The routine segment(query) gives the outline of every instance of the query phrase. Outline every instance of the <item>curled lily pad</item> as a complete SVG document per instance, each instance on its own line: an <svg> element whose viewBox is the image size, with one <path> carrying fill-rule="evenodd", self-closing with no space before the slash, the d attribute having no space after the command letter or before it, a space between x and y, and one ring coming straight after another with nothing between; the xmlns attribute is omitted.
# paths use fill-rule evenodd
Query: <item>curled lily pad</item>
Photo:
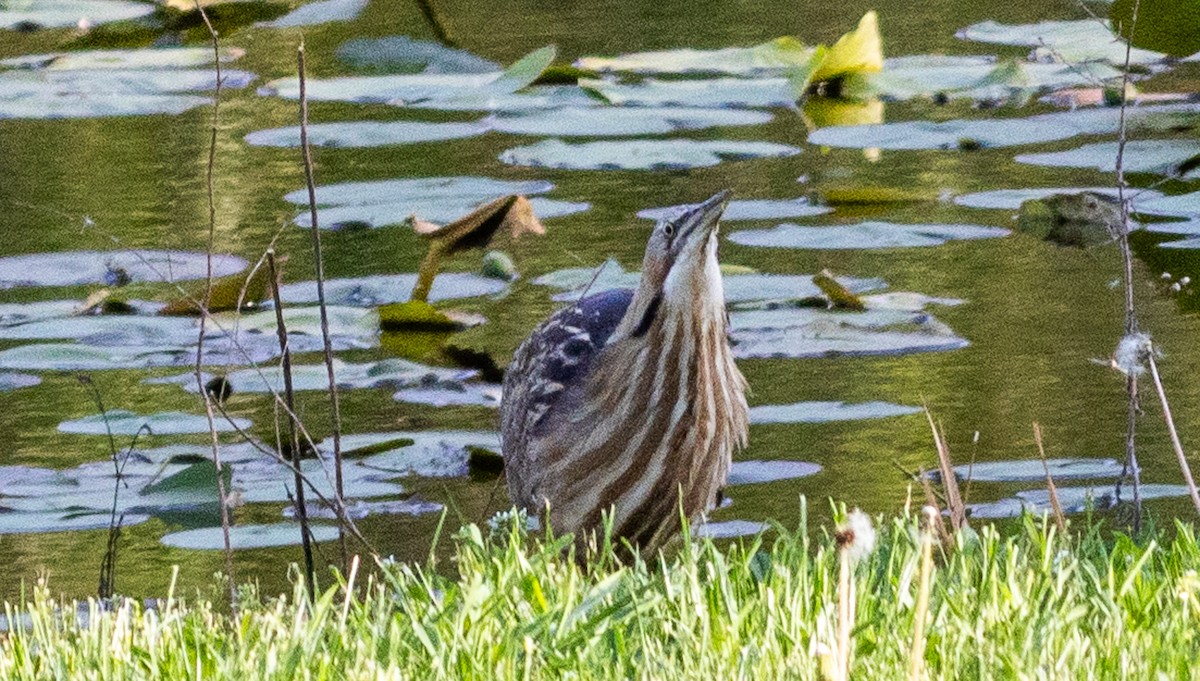
<svg viewBox="0 0 1200 681"><path fill-rule="evenodd" d="M496 63L463 50L447 47L438 42L415 39L407 36L392 36L381 38L356 38L343 43L337 50L338 58L353 67L361 69L375 69L398 73L410 72L443 73L483 73L500 71L502 67Z"/></svg>
<svg viewBox="0 0 1200 681"><path fill-rule="evenodd" d="M120 0L26 0L21 2L13 2L0 5L0 29L10 29L19 25L33 25L49 28L76 26L83 18L93 25L117 21L131 20L151 14L155 9L153 4Z"/></svg>
<svg viewBox="0 0 1200 681"><path fill-rule="evenodd" d="M975 147L1001 147L1031 144L1066 139L1077 136L1116 133L1123 113L1117 108L1101 108L1049 113L1021 118L994 118L937 122L923 120L871 125L828 127L809 134L809 143L825 146L908 150L925 149L961 149L968 145ZM1132 129L1161 126L1166 129L1191 121L1200 121L1200 105L1186 104L1132 108L1126 114L1126 124Z"/></svg>
<svg viewBox="0 0 1200 681"><path fill-rule="evenodd" d="M412 475L426 477L458 477L468 475L469 449L477 447L496 452L500 451L499 435L494 432L480 431L414 431L405 432L358 434L345 435L342 440L343 447L346 451L396 443L395 447L374 453L354 462L365 470L373 470L396 475ZM324 441L318 445L324 451L329 452L332 447L331 441Z"/></svg>
<svg viewBox="0 0 1200 681"><path fill-rule="evenodd" d="M418 386L432 382L460 382L474 377L475 371L437 368L402 359L395 358L362 364L348 363L334 358L334 367L337 384L342 389ZM257 369L240 369L223 376L236 393L255 393L278 392L283 390L282 370L276 366ZM327 367L323 364L293 364L292 369L293 389L297 391L328 390ZM149 379L145 383L179 385L189 392L199 393L194 374L187 373L163 378ZM206 374L203 379L206 383L212 377Z"/></svg>
<svg viewBox="0 0 1200 681"><path fill-rule="evenodd" d="M1006 229L974 225L915 225L878 222L865 222L860 224L819 227L782 224L771 229L738 231L730 235L729 240L742 245L782 248L831 249L874 249L937 246L953 240L995 238L1010 234Z"/></svg>
<svg viewBox="0 0 1200 681"><path fill-rule="evenodd" d="M487 122L459 123L437 123L410 121L357 121L353 122L321 123L309 126L308 130L310 145L319 147L344 148L375 147L467 138L483 134L491 128ZM298 125L252 132L245 137L246 142L253 146L300 147L300 130Z"/></svg>
<svg viewBox="0 0 1200 681"><path fill-rule="evenodd" d="M249 549L299 545L301 541L300 526L294 523L277 523L275 524L243 525L232 526L229 531L230 544L233 549ZM195 550L223 550L225 546L222 527L209 527L176 532L165 535L160 540L164 545L176 548ZM337 538L339 533L337 527L332 525L312 524L309 528L311 540L317 542L331 541Z"/></svg>
<svg viewBox="0 0 1200 681"><path fill-rule="evenodd" d="M25 286L66 286L101 283L125 283L133 281L172 282L206 277L207 258L205 254L173 251L127 250L106 252L98 251L79 251L22 255L0 258L0 289ZM246 267L246 261L234 256L215 254L212 258L214 276L223 276L240 271Z"/></svg>
<svg viewBox="0 0 1200 681"><path fill-rule="evenodd" d="M992 21L986 21L969 26L957 32L957 37L964 40L996 44L1026 46L1038 48L1038 56L1069 64L1092 61L1105 61L1115 64L1124 64L1126 56L1126 45L1114 35L1107 21L1091 19L1069 21L1043 21L1035 24L1007 25ZM1133 47L1128 56L1132 64L1150 64L1164 60L1166 55Z"/></svg>
<svg viewBox="0 0 1200 681"><path fill-rule="evenodd" d="M518 134L572 137L577 136L590 137L665 134L677 131L714 127L756 125L772 121L772 114L765 112L683 107L591 107L587 108L568 108L530 113L518 116L508 115L497 117L491 123L496 131Z"/></svg>
<svg viewBox="0 0 1200 681"><path fill-rule="evenodd" d="M109 410L102 415L98 414L77 419L65 421L59 424L58 430L64 433L90 435L106 435L110 432L115 435L133 436L148 427L150 434L163 435L196 434L210 432L209 424L206 416L189 414L180 412L165 412L143 415L124 410ZM213 427L219 432L233 432L235 428L248 429L252 424L248 419L234 418L232 424L223 418L214 420Z"/></svg>
<svg viewBox="0 0 1200 681"><path fill-rule="evenodd" d="M815 205L805 197L787 200L765 199L746 199L729 201L721 219L726 222L737 220L759 220L808 217L829 213L833 211L831 207ZM674 211L680 210L681 206L646 209L638 212L638 217L657 220L669 215Z"/></svg>
<svg viewBox="0 0 1200 681"><path fill-rule="evenodd" d="M862 312L841 312L802 308L785 308L774 310L730 312L734 356L741 358L802 358L832 355L871 355L953 350L968 346L968 342L928 313L897 310L869 310Z"/></svg>
<svg viewBox="0 0 1200 681"><path fill-rule="evenodd" d="M787 69L794 68L807 62L814 50L789 37L782 37L771 41L750 47L733 47L710 50L698 50L689 48L628 54L615 57L583 57L575 62L576 67L587 70L605 72L660 73L723 73L742 76L772 74L778 75Z"/></svg>
<svg viewBox="0 0 1200 681"><path fill-rule="evenodd" d="M319 0L301 6L289 13L279 18L260 25L270 28L283 28L309 26L332 22L341 22L354 20L367 4L368 0Z"/></svg>
<svg viewBox="0 0 1200 681"><path fill-rule="evenodd" d="M870 419L915 414L923 411L919 407L900 405L877 401L861 403L849 403L838 401L812 401L777 405L761 405L750 408L750 418L752 424L779 423L821 423L835 421Z"/></svg>
<svg viewBox="0 0 1200 681"><path fill-rule="evenodd" d="M717 165L723 160L787 157L800 153L799 148L770 142L721 140L693 140L681 139L608 141L573 144L557 139L547 139L532 145L509 149L500 155L500 160L511 165L568 169L633 169L640 170L693 168Z"/></svg>
<svg viewBox="0 0 1200 681"><path fill-rule="evenodd" d="M0 392L7 392L23 388L31 387L40 384L42 379L36 375L6 372L0 373Z"/></svg>
<svg viewBox="0 0 1200 681"><path fill-rule="evenodd" d="M787 460L769 461L753 460L733 462L728 479L729 485L753 484L795 479L813 475L821 471L821 466L813 463Z"/></svg>
<svg viewBox="0 0 1200 681"><path fill-rule="evenodd" d="M793 106L796 99L787 78L720 78L697 80L664 80L649 78L633 84L622 83L605 79L580 79L579 85L613 104L625 106L680 106L750 108L768 108Z"/></svg>
<svg viewBox="0 0 1200 681"><path fill-rule="evenodd" d="M724 521L706 522L696 527L692 532L692 536L696 537L714 539L725 539L756 535L771 528L766 523L741 520Z"/></svg>
<svg viewBox="0 0 1200 681"><path fill-rule="evenodd" d="M956 204L971 208L1017 210L1027 201L1044 199L1056 195L1073 195L1088 193L1116 196L1118 192L1116 188L1109 187L1077 188L1056 187L1050 188L1008 189L983 191L959 196L954 199ZM1136 189L1130 192L1134 202L1135 210L1139 212L1148 212L1142 208L1153 203L1163 195L1155 190Z"/></svg>
<svg viewBox="0 0 1200 681"><path fill-rule="evenodd" d="M1047 467L1052 478L1056 480L1102 478L1115 478L1123 475L1123 465L1114 459L1057 458L1046 460L1044 464L1042 460L1028 460L977 462L973 464L956 466L954 470L957 477L964 480L995 482L1039 481L1045 480Z"/></svg>
<svg viewBox="0 0 1200 681"><path fill-rule="evenodd" d="M389 275L379 275L356 278L326 280L324 287L327 304L333 305L363 307L375 307L383 304L407 301L417 281L417 273ZM499 294L507 290L506 282L470 273L443 272L438 274L429 293L428 302ZM280 290L281 298L285 303L317 303L316 282L299 282L282 286ZM4 316L0 310L0 321Z"/></svg>
<svg viewBox="0 0 1200 681"><path fill-rule="evenodd" d="M1132 140L1125 147L1123 162L1125 172L1136 173L1174 174L1179 164L1200 154L1200 143L1188 140ZM1071 150L1018 155L1015 160L1022 163L1054 167L1094 168L1103 171L1115 171L1118 146L1118 142L1101 142L1080 146ZM1193 170L1186 177L1199 176L1200 172Z"/></svg>

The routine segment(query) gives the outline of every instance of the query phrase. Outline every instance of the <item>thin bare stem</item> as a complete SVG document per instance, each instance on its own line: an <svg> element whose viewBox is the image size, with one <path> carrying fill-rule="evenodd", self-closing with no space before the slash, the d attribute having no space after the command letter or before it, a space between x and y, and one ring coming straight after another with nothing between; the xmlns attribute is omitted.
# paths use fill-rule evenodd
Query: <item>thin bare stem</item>
<svg viewBox="0 0 1200 681"><path fill-rule="evenodd" d="M1148 355L1148 366L1161 404L1169 435L1187 487L1196 510L1200 514L1200 496L1176 429L1169 405L1153 354L1152 348Z"/></svg>
<svg viewBox="0 0 1200 681"><path fill-rule="evenodd" d="M1035 441L1044 470L1052 508L1058 529L1061 533L1065 534L1067 529L1065 518L1056 487L1051 474L1045 452L1041 427L1039 423L1033 422L1033 428Z"/></svg>
<svg viewBox="0 0 1200 681"><path fill-rule="evenodd" d="M943 433L934 422L931 412L926 407L925 412L934 440L938 456L939 468L942 479L942 483L951 520L955 530L961 529L967 525L966 509L961 497L952 463L950 453Z"/></svg>
<svg viewBox="0 0 1200 681"><path fill-rule="evenodd" d="M207 314L202 314L199 325L194 374L200 394L203 398L210 435L212 457L216 471L218 499L219 504L225 556L225 570L228 581L231 607L236 607L236 585L233 555L230 534L230 518L220 453L220 447L213 406L213 397L205 387L202 372L203 349L206 333ZM196 6L210 34L216 78L209 150L206 177L209 224L206 253L206 282L200 309L207 312L210 306L213 280L213 252L215 243L216 213L214 179L217 139L220 117L220 103L222 79L219 37L199 1L195 0Z"/></svg>
<svg viewBox="0 0 1200 681"><path fill-rule="evenodd" d="M324 288L324 277L320 230L318 221L313 164L308 134L308 107L306 85L305 47L302 41L298 49L298 65L301 145L310 213L320 320L323 342L324 360L327 368L328 390L331 406L331 420L335 475L335 497L340 503L344 497L343 466L341 451L341 429L338 391L336 381ZM339 545L342 571L348 570L348 556L346 547L344 527L339 523Z"/></svg>
<svg viewBox="0 0 1200 681"><path fill-rule="evenodd" d="M458 43L452 36L448 28L447 22L441 17L440 13L430 0L415 0L415 1L423 16L439 42L448 47L455 48L459 47Z"/></svg>
<svg viewBox="0 0 1200 681"><path fill-rule="evenodd" d="M280 347L285 400L289 410L288 423L288 431L294 475L296 517L300 524L303 553L305 562L305 583L310 600L315 599L315 582L313 558L303 480L300 473L300 443L295 421L294 394L292 375L291 357L279 288L279 281L274 250L267 250L267 261L271 291L276 315L277 331Z"/></svg>
<svg viewBox="0 0 1200 681"><path fill-rule="evenodd" d="M920 533L920 560L918 590L914 616L913 638L909 658L909 681L918 681L924 677L925 623L929 605L933 567L932 556L935 523L939 523L937 508L926 506L923 510L924 529Z"/></svg>

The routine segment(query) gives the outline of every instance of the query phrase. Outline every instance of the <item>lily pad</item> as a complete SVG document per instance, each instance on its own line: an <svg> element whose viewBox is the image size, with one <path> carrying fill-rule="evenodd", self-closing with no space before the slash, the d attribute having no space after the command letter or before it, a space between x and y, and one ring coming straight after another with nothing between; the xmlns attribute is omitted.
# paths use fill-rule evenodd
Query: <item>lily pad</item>
<svg viewBox="0 0 1200 681"><path fill-rule="evenodd" d="M1163 248L1189 250L1196 249L1200 249L1200 237L1192 238L1166 242L1159 244L1159 247ZM1193 222L1193 227L1197 226Z"/></svg>
<svg viewBox="0 0 1200 681"><path fill-rule="evenodd" d="M650 78L632 84L606 79L579 79L579 86L594 93L612 104L624 106L691 106L711 108L770 108L793 106L796 98L786 78L718 78L698 80L665 80Z"/></svg>
<svg viewBox="0 0 1200 681"><path fill-rule="evenodd" d="M1155 192L1139 191L1134 204L1136 212L1154 215L1160 215L1193 218L1200 217L1200 191L1184 194L1164 196Z"/></svg>
<svg viewBox="0 0 1200 681"><path fill-rule="evenodd" d="M713 539L725 539L756 535L771 528L767 523L740 520L706 522L694 528L691 533L693 537Z"/></svg>
<svg viewBox="0 0 1200 681"><path fill-rule="evenodd" d="M928 313L897 310L868 310L861 312L843 312L803 308L786 308L774 310L730 312L731 336L735 358L804 358L834 355L874 355L953 350L966 347L969 343Z"/></svg>
<svg viewBox="0 0 1200 681"><path fill-rule="evenodd" d="M274 524L242 525L230 527L230 546L235 549L253 549L297 545L301 544L300 525L293 523L278 523ZM224 536L222 527L210 527L181 531L165 535L160 540L164 545L176 548L195 550L224 550ZM338 537L338 528L331 525L314 524L309 526L311 539L316 542L332 541Z"/></svg>
<svg viewBox="0 0 1200 681"><path fill-rule="evenodd" d="M1018 517L1025 512L1039 514L1051 512L1051 504L1048 490L1040 489L1017 493L1017 498L1010 498L991 503L970 505L968 510L971 517L985 519ZM1116 503L1115 486L1102 487L1058 487L1057 490L1063 513L1081 513L1089 508L1100 509L1111 508ZM1144 500L1187 496L1188 488L1182 485L1142 484L1139 490L1140 498ZM1132 488L1127 485L1123 490L1123 500L1132 501Z"/></svg>
<svg viewBox="0 0 1200 681"><path fill-rule="evenodd" d="M400 443L395 448L376 453L354 461L367 470L375 470L397 475L431 477L460 477L468 474L469 448L477 447L500 452L500 441L498 433L483 431L415 431L409 432L354 434L342 436L343 450L360 449L392 442ZM327 440L319 444L322 451L329 452L332 447L331 441Z"/></svg>
<svg viewBox="0 0 1200 681"><path fill-rule="evenodd" d="M1071 64L1018 61L998 62L994 57L982 56L913 55L885 60L883 71L876 73L857 75L846 79L842 86L842 95L863 99L874 97L900 101L923 97L939 97L1005 101L1015 96L1032 95L1040 91L1086 84L1090 85L1118 79L1121 73L1109 65L1098 63Z"/></svg>
<svg viewBox="0 0 1200 681"><path fill-rule="evenodd" d="M108 529L112 520L111 514L107 512L82 513L74 512L22 512L21 511L0 511L0 535L13 534L38 534L69 531L80 531ZM149 520L150 515L126 513L120 515L121 527L130 527Z"/></svg>
<svg viewBox="0 0 1200 681"><path fill-rule="evenodd" d="M1008 189L983 191L959 196L954 199L955 203L966 207L984 209L1018 210L1025 201L1045 199L1057 195L1075 195L1085 193L1093 193L1111 196L1115 196L1119 193L1115 187L1093 187L1087 188L1055 187L1048 188ZM1136 189L1129 192L1133 197L1134 207L1137 212L1148 212L1143 208L1153 204L1164 195L1154 190Z"/></svg>
<svg viewBox="0 0 1200 681"><path fill-rule="evenodd" d="M404 103L411 108L445 111L496 112L514 113L567 108L579 108L603 105L600 101L575 85L545 85L527 87L517 92L499 92L486 88L464 90L440 98Z"/></svg>
<svg viewBox="0 0 1200 681"><path fill-rule="evenodd" d="M765 199L733 200L728 203L722 217L723 222L742 220L760 220L807 217L825 214L833 211L831 207L815 205L805 197L787 200ZM657 220L672 214L684 206L673 206L669 207L646 209L638 212L637 217Z"/></svg>
<svg viewBox="0 0 1200 681"><path fill-rule="evenodd" d="M689 48L627 54L616 57L584 57L577 60L574 65L585 70L603 72L662 73L682 74L687 73L721 73L743 76L771 74L779 75L786 70L802 65L812 56L814 49L801 44L793 38L783 37L751 47L733 47L710 50L698 50Z"/></svg>
<svg viewBox="0 0 1200 681"><path fill-rule="evenodd" d="M63 371L83 371L160 366L180 366L194 360L194 352L190 353L176 348L124 347L97 347L80 344L53 343L23 345L0 351L0 369Z"/></svg>
<svg viewBox="0 0 1200 681"><path fill-rule="evenodd" d="M557 139L547 139L532 145L509 149L500 155L500 160L510 165L567 169L609 169L659 170L695 168L716 165L725 160L786 157L800 153L800 149L784 144L755 141L672 139L662 140L641 140L607 141L573 144Z"/></svg>
<svg viewBox="0 0 1200 681"><path fill-rule="evenodd" d="M435 407L456 406L482 406L492 408L499 408L502 390L500 384L470 383L451 381L429 385L405 388L395 393L393 397L396 401L408 403L423 404Z"/></svg>
<svg viewBox="0 0 1200 681"><path fill-rule="evenodd" d="M986 21L969 26L956 33L960 39L977 42L1038 48L1036 56L1070 64L1091 61L1105 61L1115 64L1125 64L1126 49L1124 43L1114 35L1107 21L1094 19L1083 19L1070 21L1044 21L1033 24L1007 25L992 21ZM1163 60L1166 55L1133 47L1129 57L1132 64L1152 64Z"/></svg>
<svg viewBox="0 0 1200 681"><path fill-rule="evenodd" d="M19 25L34 25L47 28L74 27L85 18L91 25L135 19L153 13L155 9L153 4L120 0L24 0L20 2L10 2L0 5L0 29L11 29Z"/></svg>
<svg viewBox="0 0 1200 681"><path fill-rule="evenodd" d="M770 461L753 460L733 462L728 479L728 485L754 484L794 479L811 476L821 471L822 467L814 463L784 460Z"/></svg>
<svg viewBox="0 0 1200 681"><path fill-rule="evenodd" d="M1042 460L1015 460L1007 461L977 462L971 465L961 465L954 468L956 476L961 479L983 482L1045 481L1046 471ZM1122 475L1123 468L1122 463L1114 459L1057 458L1046 460L1045 465L1049 467L1050 474L1054 480L1108 478L1115 478Z"/></svg>
<svg viewBox="0 0 1200 681"><path fill-rule="evenodd" d="M27 286L69 286L100 283L111 285L118 282L175 282L206 277L206 254L174 251L126 250L122 251L78 251L11 256L0 258L0 289ZM245 260L234 256L214 254L212 260L213 276L224 276L243 270L247 264Z"/></svg>
<svg viewBox="0 0 1200 681"><path fill-rule="evenodd" d="M0 339L21 340L44 339L73 339L99 346L169 346L186 347L196 342L197 330L195 320L183 318L172 318L125 315L87 315L35 321L24 324L0 327Z"/></svg>
<svg viewBox="0 0 1200 681"><path fill-rule="evenodd" d="M476 371L437 368L398 358L360 364L345 362L335 358L334 363L336 381L340 389L351 389L385 387L392 388L418 386L430 383L457 383L474 378ZM278 365L256 369L240 369L223 376L236 393L256 393L279 392L283 390L282 370ZM293 364L292 369L292 382L294 391L323 391L328 389L327 367L323 364ZM193 393L199 392L194 374L187 373L144 381L153 384L176 384ZM203 381L208 382L212 377L205 373Z"/></svg>
<svg viewBox="0 0 1200 681"><path fill-rule="evenodd" d="M331 305L365 307L376 307L384 304L408 301L417 279L417 273L379 275L355 278L325 280L324 288L327 304ZM428 298L429 302L500 294L508 289L507 282L470 273L441 272L435 278ZM281 299L286 303L317 303L316 282L298 282L280 287ZM3 306L0 306L0 325L3 319Z"/></svg>
<svg viewBox="0 0 1200 681"><path fill-rule="evenodd" d="M437 42L416 39L406 36L392 36L381 38L355 38L344 43L337 49L337 57L352 67L359 69L374 69L397 73L484 73L500 71L502 67L498 64L461 49L447 47Z"/></svg>
<svg viewBox="0 0 1200 681"><path fill-rule="evenodd" d="M995 238L1008 235L1010 230L976 225L942 224L915 225L878 222L864 222L860 224L819 227L782 224L770 229L733 232L729 237L730 241L743 245L779 248L830 249L877 249L937 246L953 240Z"/></svg>
<svg viewBox="0 0 1200 681"><path fill-rule="evenodd" d="M358 121L354 122L325 123L308 126L309 143L316 147L343 148L358 148L410 144L466 138L483 134L490 129L488 122L448 123L437 123L410 121ZM252 132L245 137L245 141L252 146L300 147L300 128L295 126Z"/></svg>
<svg viewBox="0 0 1200 681"><path fill-rule="evenodd" d="M420 515L442 511L444 506L440 503L411 499L388 501L372 501L354 500L346 504L345 513L349 518L357 520L370 515ZM307 503L306 508L308 519L317 519L338 520L338 514L330 507L320 503ZM296 514L294 505L284 506L282 513L285 518L293 519Z"/></svg>
<svg viewBox="0 0 1200 681"><path fill-rule="evenodd" d="M366 6L369 0L319 0L301 6L289 13L275 20L259 25L270 28L284 28L309 26L332 22L353 21Z"/></svg>
<svg viewBox="0 0 1200 681"><path fill-rule="evenodd" d="M1049 113L1021 118L993 118L937 122L921 120L884 124L830 127L815 131L809 135L808 143L824 146L905 150L930 149L960 149L967 145L986 148L1024 145L1060 140L1082 135L1114 134L1120 126L1121 112L1118 108L1099 108ZM1200 121L1200 105L1192 104L1131 108L1126 114L1126 122L1131 130L1147 127L1170 129L1175 126Z"/></svg>
<svg viewBox="0 0 1200 681"><path fill-rule="evenodd" d="M1127 143L1122 161L1126 173L1152 173L1166 175L1175 173L1178 165L1200 153L1200 142L1188 140L1134 140ZM1094 168L1103 171L1115 171L1118 142L1101 142L1085 145L1065 151L1018 155L1015 160L1022 163L1054 167ZM1200 171L1193 170L1184 177L1200 177Z"/></svg>
<svg viewBox="0 0 1200 681"><path fill-rule="evenodd" d="M35 386L41 383L42 379L35 375L18 373L4 372L0 374L0 392L7 392L23 388Z"/></svg>
<svg viewBox="0 0 1200 681"><path fill-rule="evenodd" d="M106 435L110 432L115 435L132 436L148 428L150 433L156 435L173 435L206 433L210 432L207 416L177 412L165 412L143 415L124 410L108 410L103 416L99 414L62 422L57 428L62 433L89 435ZM213 427L219 432L232 432L236 429L222 416L214 420ZM251 427L251 423L248 419L234 418L234 424L244 430Z"/></svg>
<svg viewBox="0 0 1200 681"><path fill-rule="evenodd" d="M923 411L919 407L900 405L877 401L861 403L849 403L838 401L812 401L777 405L761 405L750 408L751 424L780 423L823 423L827 422L879 418L915 414Z"/></svg>
<svg viewBox="0 0 1200 681"><path fill-rule="evenodd" d="M213 61L213 50L208 47L179 47L173 48L96 50L55 52L21 56L0 60L0 68L11 69L40 70L48 72L82 71L92 78L97 77L96 71L117 70L165 70L177 74L183 69L211 69ZM234 62L244 56L245 51L237 48L222 48L218 54L222 63ZM104 4L115 4L105 0Z"/></svg>
<svg viewBox="0 0 1200 681"><path fill-rule="evenodd" d="M25 303L0 303L0 327L17 325L42 320L68 317L75 313L82 305L81 301L69 300L56 300Z"/></svg>
<svg viewBox="0 0 1200 681"><path fill-rule="evenodd" d="M491 123L496 131L516 134L573 137L624 136L666 134L677 131L730 126L760 125L772 121L773 115L767 112L681 107L591 107L587 108L568 108L530 113L518 116L508 115L497 117Z"/></svg>

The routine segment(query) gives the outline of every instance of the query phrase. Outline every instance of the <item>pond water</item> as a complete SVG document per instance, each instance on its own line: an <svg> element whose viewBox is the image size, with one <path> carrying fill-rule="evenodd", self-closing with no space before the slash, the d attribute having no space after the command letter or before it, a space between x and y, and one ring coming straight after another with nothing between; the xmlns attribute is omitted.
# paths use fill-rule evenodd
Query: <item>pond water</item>
<svg viewBox="0 0 1200 681"><path fill-rule="evenodd" d="M1123 331L1119 252L1111 244L1069 249L1013 229L1022 195L988 191L1114 186L1105 150L1043 157L1115 139L1112 112L1081 108L1074 114L1039 97L1080 76L1029 64L997 107L992 96L906 97L895 93L946 78L975 82L997 70L980 56L1024 60L1030 46L966 41L955 33L986 20L1015 25L1088 16L1074 0L1016 3L951 0L813 3L773 1L671 3L442 0L437 8L468 55L432 51L440 69L493 70L548 44L557 45L558 62L652 50L742 48L790 34L806 44L830 43L877 8L886 56L958 55L935 73L920 58L890 62L883 74L909 74L887 100L856 104L821 99L800 110L784 106L770 73L701 75L621 74L593 86L612 100L671 107L668 111L609 106L569 85L534 97L506 93L478 74L432 85L323 80L378 72L384 43L349 43L353 39L434 37L414 2L372 0L308 7L343 19L299 27L295 19L225 31L229 76L222 98L214 175L218 275L257 261L271 242L283 254L290 326L297 332L298 411L317 442L331 429L311 305L313 268L302 193L305 177L292 139L297 103L288 97L297 44L304 38L314 90L315 174L325 230L323 241L342 380L342 421L350 447L380 445L353 462L361 527L384 555L423 560L444 506L452 524L483 521L507 506L502 479L468 470L466 446L495 449L495 387L469 377L437 350L443 342L491 355L502 367L521 340L611 258L592 290L634 282L651 221L638 212L696 201L729 187L737 200L723 229L720 260L736 269L727 277L735 337L755 413L750 440L712 535L798 520L802 494L822 518L827 496L877 513L899 509L910 493L906 470L937 466L923 405L943 424L956 463L1036 461L1032 423L1042 424L1048 454L1068 485L1107 494L1124 452L1124 380L1105 365ZM171 286L152 280L202 277L204 264L177 255L206 247L211 75L183 74L178 63L112 75L85 61L53 63L52 87L85 95L55 100L40 85L0 84L0 434L0 558L6 565L0 596L11 598L38 575L49 574L54 591L92 594L105 548L112 491L110 444L91 387L99 393L121 449L149 416L153 433L139 436L116 571L118 590L143 597L164 593L177 563L183 587L205 586L222 565L221 552L193 548L210 541L213 509L195 508L192 489L154 487L205 452L203 408L188 375L195 320L161 315L67 317L94 290L129 275L130 298L167 299ZM1142 323L1163 353L1160 363L1185 448L1200 442L1200 306L1188 281L1200 278L1199 243L1159 246L1200 232L1181 218L1200 218L1199 182L1164 178L1163 167L1196 154L1198 107L1176 101L1173 110L1131 122L1136 139L1161 141L1130 156L1146 212L1175 218L1136 235L1135 292ZM529 194L547 232L503 243L521 277L511 285L479 276L481 252L447 258L430 300L487 318L487 323L453 336L378 331L375 306L406 299L427 244L401 223L411 212L440 223L512 190ZM247 547L237 553L238 576L277 590L300 549L277 546L269 525L283 522L290 477L224 432L241 504L233 513ZM274 372L273 313L243 315L236 337L210 340L206 372L231 375L230 415L260 441L275 442L273 405L246 358ZM1148 508L1160 521L1189 512L1158 406L1148 394L1140 434L1143 479L1155 485ZM1038 502L1039 474L1014 463L974 480L969 501L998 516ZM810 275L828 269L867 299L869 310L857 314L761 304L815 295ZM87 41L68 28L0 32L0 59L47 53ZM1200 93L1200 65L1143 65L1142 92ZM496 182L351 184L438 177L482 177ZM504 109L537 99L538 112L478 111L483 96ZM1068 39L1059 50L1080 60L1094 57ZM185 44L205 48L204 35L191 29ZM318 556L334 561L336 545L325 542Z"/></svg>

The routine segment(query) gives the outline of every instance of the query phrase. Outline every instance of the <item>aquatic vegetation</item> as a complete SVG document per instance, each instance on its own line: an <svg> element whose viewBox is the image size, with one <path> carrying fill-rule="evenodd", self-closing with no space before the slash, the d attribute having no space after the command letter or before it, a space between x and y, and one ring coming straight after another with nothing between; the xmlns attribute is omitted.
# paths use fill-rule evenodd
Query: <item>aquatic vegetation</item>
<svg viewBox="0 0 1200 681"><path fill-rule="evenodd" d="M938 246L952 240L997 238L1010 234L1008 229L975 225L912 225L877 222L865 222L853 225L805 226L785 223L767 230L745 230L732 233L729 240L743 245L780 248L834 249L876 249Z"/></svg>
<svg viewBox="0 0 1200 681"><path fill-rule="evenodd" d="M694 168L717 165L724 160L736 160L785 157L800 153L800 149L784 144L756 141L669 139L663 140L629 140L580 143L568 143L558 139L548 139L534 144L508 149L499 156L500 160L509 165L580 170L660 170Z"/></svg>

